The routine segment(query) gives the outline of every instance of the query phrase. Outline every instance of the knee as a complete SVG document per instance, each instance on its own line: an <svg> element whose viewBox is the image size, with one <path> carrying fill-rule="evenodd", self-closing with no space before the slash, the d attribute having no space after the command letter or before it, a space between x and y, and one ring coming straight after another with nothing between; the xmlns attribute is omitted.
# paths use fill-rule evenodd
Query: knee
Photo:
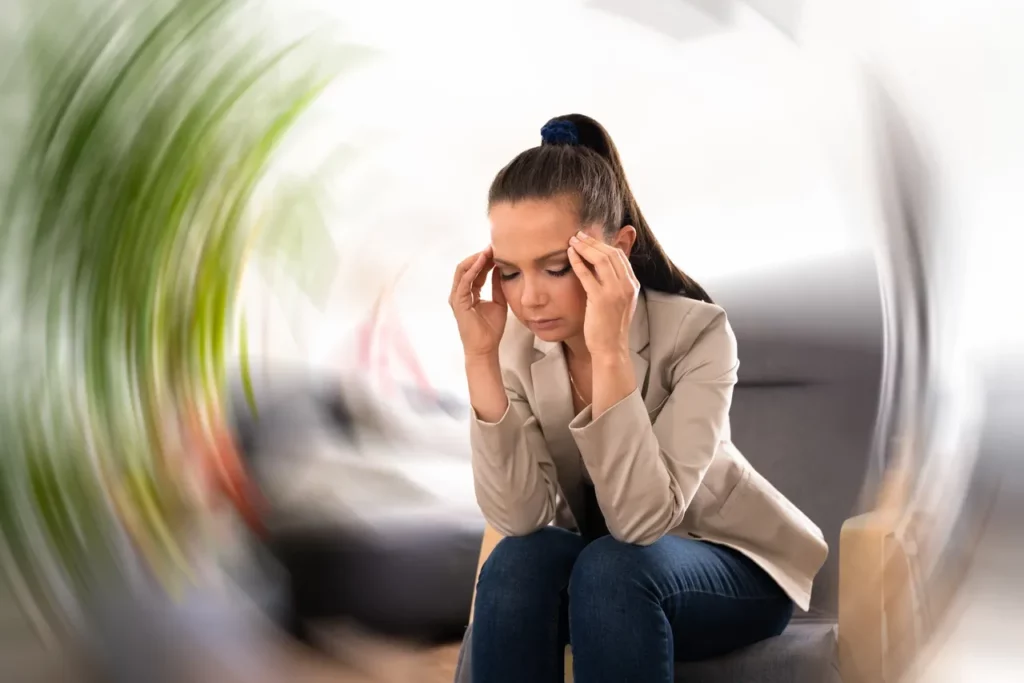
<svg viewBox="0 0 1024 683"><path fill-rule="evenodd" d="M570 603L584 601L608 605L618 596L630 594L638 587L642 587L649 548L620 542L610 536L604 536L590 543L580 554L572 570L569 587Z"/></svg>
<svg viewBox="0 0 1024 683"><path fill-rule="evenodd" d="M482 567L478 582L478 597L487 594L503 594L507 595L531 591L548 585L564 587L568 581L572 568L584 546L583 540L577 535L559 528L546 527L526 536L504 538L496 546Z"/></svg>

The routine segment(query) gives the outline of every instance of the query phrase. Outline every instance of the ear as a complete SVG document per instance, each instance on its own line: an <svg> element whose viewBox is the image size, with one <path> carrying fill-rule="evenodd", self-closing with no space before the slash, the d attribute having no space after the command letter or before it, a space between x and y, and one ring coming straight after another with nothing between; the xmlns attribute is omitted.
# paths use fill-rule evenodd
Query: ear
<svg viewBox="0 0 1024 683"><path fill-rule="evenodd" d="M627 256L631 256L631 251L636 241L637 233L635 228L631 225L626 225L619 230L610 242L610 244L622 250Z"/></svg>

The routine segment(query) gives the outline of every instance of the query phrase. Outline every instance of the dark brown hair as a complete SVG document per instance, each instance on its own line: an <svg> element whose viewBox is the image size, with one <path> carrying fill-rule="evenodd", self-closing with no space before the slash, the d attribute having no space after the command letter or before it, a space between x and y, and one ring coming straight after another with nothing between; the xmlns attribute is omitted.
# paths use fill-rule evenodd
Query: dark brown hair
<svg viewBox="0 0 1024 683"><path fill-rule="evenodd" d="M604 127L594 120L579 113L553 118L545 125L542 145L523 151L497 174L489 190L488 208L502 202L568 197L576 203L582 225L601 223L605 237L610 237L624 226L633 225L637 236L629 259L635 274L643 288L682 296L710 303L711 299L704 289L675 265L661 247L640 210L630 188L615 145Z"/></svg>

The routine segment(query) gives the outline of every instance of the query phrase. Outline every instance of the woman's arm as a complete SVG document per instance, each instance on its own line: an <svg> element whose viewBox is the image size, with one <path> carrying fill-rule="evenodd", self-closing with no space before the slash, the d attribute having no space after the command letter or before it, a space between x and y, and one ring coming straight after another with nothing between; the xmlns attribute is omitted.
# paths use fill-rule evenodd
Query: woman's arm
<svg viewBox="0 0 1024 683"><path fill-rule="evenodd" d="M538 424L522 394L511 387L506 388L497 356L466 357L466 370L472 409L470 438L476 498L485 518L491 526L505 536L523 536L548 525L555 517L557 485L556 471Z"/></svg>
<svg viewBox="0 0 1024 683"><path fill-rule="evenodd" d="M605 355L592 355L592 415L593 419L600 417L609 409L627 397L637 389L634 369L631 357L628 349L620 353Z"/></svg>
<svg viewBox="0 0 1024 683"><path fill-rule="evenodd" d="M594 370L594 406L582 413L569 425L595 486L595 491L610 532L620 541L648 546L679 525L716 452L725 432L738 366L735 339L723 310L713 306L698 306L681 324L672 355L679 359L671 370L672 391L653 425L637 388L598 414L598 400L609 400L625 388L624 380L613 375L602 376L596 364Z"/></svg>
<svg viewBox="0 0 1024 683"><path fill-rule="evenodd" d="M476 418L484 422L495 423L506 413L509 403L503 383L499 360L497 354L489 354L484 356L477 357L467 356L465 362L470 402Z"/></svg>

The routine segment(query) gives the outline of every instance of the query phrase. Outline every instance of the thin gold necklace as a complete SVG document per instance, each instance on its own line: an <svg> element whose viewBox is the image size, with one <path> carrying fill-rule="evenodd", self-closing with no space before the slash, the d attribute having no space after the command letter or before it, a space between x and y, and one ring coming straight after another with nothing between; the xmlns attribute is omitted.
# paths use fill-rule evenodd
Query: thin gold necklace
<svg viewBox="0 0 1024 683"><path fill-rule="evenodd" d="M566 367L572 389L585 407L586 406L590 405L584 397L578 388L570 368L567 363ZM563 343L567 356L572 353L568 346Z"/></svg>
<svg viewBox="0 0 1024 683"><path fill-rule="evenodd" d="M574 391L581 402L584 406L589 405L588 403L579 390L576 384L571 371L569 371L568 374L571 386Z"/></svg>

